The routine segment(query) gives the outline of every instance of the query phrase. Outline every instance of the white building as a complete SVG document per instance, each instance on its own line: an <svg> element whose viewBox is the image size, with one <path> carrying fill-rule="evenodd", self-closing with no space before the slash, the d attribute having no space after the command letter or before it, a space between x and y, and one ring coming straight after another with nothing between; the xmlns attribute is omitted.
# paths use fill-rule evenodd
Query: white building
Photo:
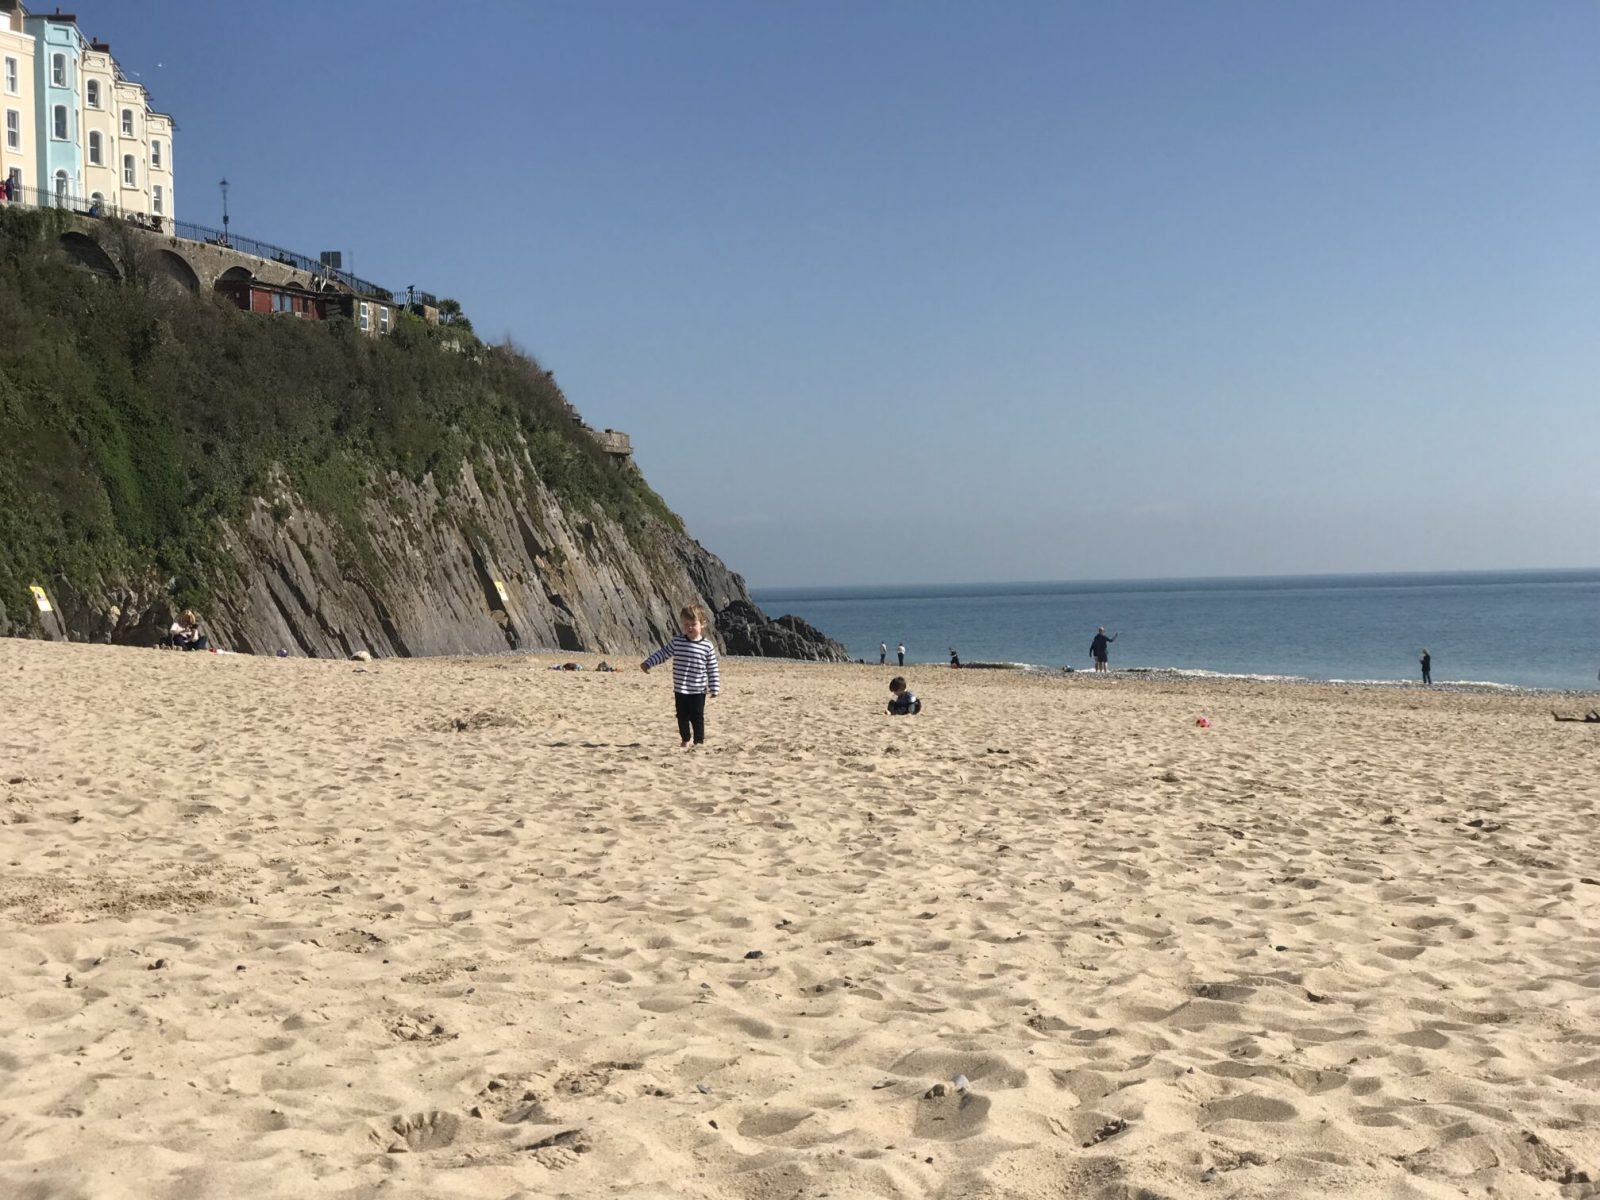
<svg viewBox="0 0 1600 1200"><path fill-rule="evenodd" d="M38 187L37 108L35 85L35 40L24 27L25 14L18 5L8 8L0 4L0 111L3 115L3 134L0 138L0 179L9 179L17 189Z"/></svg>

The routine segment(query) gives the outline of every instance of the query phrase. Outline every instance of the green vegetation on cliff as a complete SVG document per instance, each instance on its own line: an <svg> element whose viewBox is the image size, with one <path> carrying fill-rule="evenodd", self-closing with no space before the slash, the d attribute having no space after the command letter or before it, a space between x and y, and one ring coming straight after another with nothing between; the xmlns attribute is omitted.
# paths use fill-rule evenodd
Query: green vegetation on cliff
<svg viewBox="0 0 1600 1200"><path fill-rule="evenodd" d="M55 247L71 219L52 212L0 211L0 607L14 619L32 611L28 583L155 574L171 582L176 601L204 605L213 582L231 569L219 545L221 521L241 515L256 497L272 500L281 480L344 531L355 567L366 562L361 504L378 497L393 472L450 490L477 449L524 454L543 483L570 505L594 504L641 536L658 521L682 525L634 471L618 471L577 423L550 374L510 347L485 347L460 326L442 331L406 315L386 339L363 337L345 319L319 323L244 314L216 297L107 281L75 268Z"/></svg>

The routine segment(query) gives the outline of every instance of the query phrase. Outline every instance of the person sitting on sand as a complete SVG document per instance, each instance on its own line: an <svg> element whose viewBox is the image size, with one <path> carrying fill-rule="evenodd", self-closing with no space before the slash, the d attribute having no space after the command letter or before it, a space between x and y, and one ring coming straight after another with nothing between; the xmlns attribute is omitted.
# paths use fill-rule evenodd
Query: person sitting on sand
<svg viewBox="0 0 1600 1200"><path fill-rule="evenodd" d="M1117 639L1118 635L1114 634L1108 637L1104 627L1099 627L1098 631L1091 644L1091 654L1096 672L1106 672L1108 668L1108 646Z"/></svg>
<svg viewBox="0 0 1600 1200"><path fill-rule="evenodd" d="M203 651L208 649L208 639L200 632L198 616L193 609L184 609L170 627L169 635L164 644L172 648L187 651Z"/></svg>
<svg viewBox="0 0 1600 1200"><path fill-rule="evenodd" d="M888 684L893 696L887 705L887 712L891 715L914 715L921 711L921 701L909 690L905 678L897 676Z"/></svg>
<svg viewBox="0 0 1600 1200"><path fill-rule="evenodd" d="M951 668L960 668L961 664L956 649L952 647L949 649L950 663Z"/></svg>

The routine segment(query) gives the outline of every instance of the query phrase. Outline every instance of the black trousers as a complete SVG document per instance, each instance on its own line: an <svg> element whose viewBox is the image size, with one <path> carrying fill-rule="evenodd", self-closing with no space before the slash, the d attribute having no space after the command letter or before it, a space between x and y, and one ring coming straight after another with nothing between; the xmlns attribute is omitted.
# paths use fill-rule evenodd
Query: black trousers
<svg viewBox="0 0 1600 1200"><path fill-rule="evenodd" d="M703 744L705 740L705 714L706 693L674 694L677 721L681 739L685 742L692 740L695 744Z"/></svg>

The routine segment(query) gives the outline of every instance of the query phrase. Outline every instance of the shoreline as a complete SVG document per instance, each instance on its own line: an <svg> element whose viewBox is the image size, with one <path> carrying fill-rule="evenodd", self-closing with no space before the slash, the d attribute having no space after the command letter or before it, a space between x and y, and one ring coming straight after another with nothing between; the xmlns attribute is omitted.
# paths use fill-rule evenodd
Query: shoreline
<svg viewBox="0 0 1600 1200"><path fill-rule="evenodd" d="M908 662L903 666L856 660L839 663L808 660L722 654L719 658L729 662L790 665L800 667L864 667L893 672L970 672L1074 681L1087 678L1102 683L1201 683L1209 681L1304 688L1357 689L1391 692L1590 698L1600 700L1600 682L1591 688L1556 688L1485 681L1440 681L1426 687L1415 681L1371 679L1350 680L1261 673L1225 673L1196 668L1141 667L1116 668L1100 676L1089 669L1051 667L1023 662L982 662L951 668L946 661ZM396 658L375 661L463 661L475 658L498 659L559 658L569 661L608 661L621 672L636 671L639 656L532 647L486 655L463 655Z"/></svg>

